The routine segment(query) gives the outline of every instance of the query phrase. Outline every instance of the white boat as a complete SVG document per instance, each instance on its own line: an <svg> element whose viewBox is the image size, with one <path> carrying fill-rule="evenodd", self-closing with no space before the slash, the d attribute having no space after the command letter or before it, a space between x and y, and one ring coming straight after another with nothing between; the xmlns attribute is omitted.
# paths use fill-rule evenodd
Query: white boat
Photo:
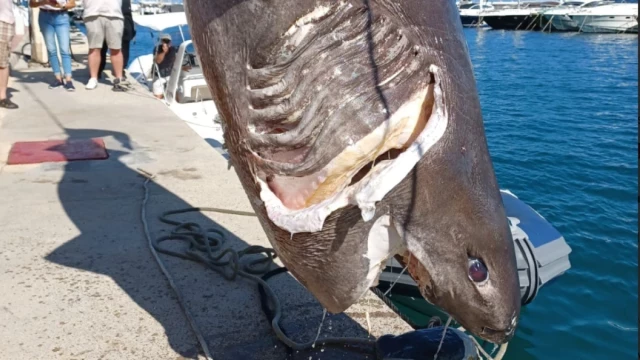
<svg viewBox="0 0 640 360"><path fill-rule="evenodd" d="M205 80L199 60L191 40L185 40L183 27L187 26L186 17L184 12L153 15L134 15L133 20L137 25L146 27L160 34L168 28L179 27L182 39L177 51L171 74L165 85L164 98L160 100L166 104L178 117L184 121L199 135L215 148L222 152L223 132L217 109ZM154 59L153 49L149 49L150 53L138 57L133 60L127 69L130 75L146 88L152 97L152 85L157 69ZM183 70L183 65L188 65L192 68L187 71Z"/></svg>
<svg viewBox="0 0 640 360"><path fill-rule="evenodd" d="M638 33L638 3L615 3L606 5L583 9L568 16L578 24L578 31L588 33Z"/></svg>
<svg viewBox="0 0 640 360"><path fill-rule="evenodd" d="M468 27L477 27L485 25L484 21L482 19L482 14L487 11L493 10L494 6L486 3L482 0L478 3L464 3L459 6L459 10L461 21L463 26Z"/></svg>
<svg viewBox="0 0 640 360"><path fill-rule="evenodd" d="M478 3L469 1L457 3L457 4L463 26L468 27L479 27L488 25L483 20L483 15L496 10L517 8L519 4L515 1L494 1L480 0Z"/></svg>
<svg viewBox="0 0 640 360"><path fill-rule="evenodd" d="M539 14L551 8L561 5L560 1L550 0L548 1L538 1L518 2L515 7L502 8L491 11L484 12L482 16L487 25L496 30L538 30L542 28Z"/></svg>
<svg viewBox="0 0 640 360"><path fill-rule="evenodd" d="M151 0L143 0L135 4L135 10L132 3L132 11L140 15L154 15L166 13L179 12L184 12L184 5L180 2L171 1Z"/></svg>
<svg viewBox="0 0 640 360"><path fill-rule="evenodd" d="M75 4L77 5L69 11L72 16L73 16L73 20L78 21L82 21L83 17L84 8L83 4L83 0L76 0Z"/></svg>
<svg viewBox="0 0 640 360"><path fill-rule="evenodd" d="M547 10L540 14L544 19L545 27L551 21L550 30L563 31L579 31L579 24L573 19L571 15L575 14L584 9L593 8L614 3L613 1L607 0L606 1L600 0L572 0L564 3L560 6L549 10Z"/></svg>

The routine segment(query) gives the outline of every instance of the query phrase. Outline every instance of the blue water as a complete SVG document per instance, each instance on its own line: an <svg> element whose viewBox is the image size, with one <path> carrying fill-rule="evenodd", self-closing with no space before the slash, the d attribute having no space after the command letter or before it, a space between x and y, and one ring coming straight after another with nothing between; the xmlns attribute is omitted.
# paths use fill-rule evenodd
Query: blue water
<svg viewBox="0 0 640 360"><path fill-rule="evenodd" d="M523 310L520 326L505 358L510 360L549 359L635 359L637 355L638 298L637 293L637 232L638 48L638 35L543 34L538 32L508 32L479 29L464 29L480 92L489 146L501 187L509 189L537 210L558 228L572 248L572 269L558 280L543 288L534 302ZM152 51L153 41L148 30L140 29L130 58ZM173 39L181 38L177 29L172 29Z"/></svg>
<svg viewBox="0 0 640 360"><path fill-rule="evenodd" d="M465 29L480 94L489 146L501 188L508 188L547 218L562 233L573 250L571 255L572 269L557 281L542 289L538 298L523 310L520 326L507 354L507 359L637 359L638 316L637 305L638 227L637 223L638 65L638 35L545 34L537 32L517 32Z"/></svg>

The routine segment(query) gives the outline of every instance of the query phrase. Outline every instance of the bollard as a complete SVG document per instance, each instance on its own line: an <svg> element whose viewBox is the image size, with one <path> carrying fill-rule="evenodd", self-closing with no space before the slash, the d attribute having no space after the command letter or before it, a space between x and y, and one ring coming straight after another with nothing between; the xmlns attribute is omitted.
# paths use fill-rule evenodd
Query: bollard
<svg viewBox="0 0 640 360"><path fill-rule="evenodd" d="M38 22L39 12L40 12L39 8L30 8L29 11L30 26L29 26L31 45L31 61L38 63L45 64L49 61L45 44L43 36L40 30Z"/></svg>

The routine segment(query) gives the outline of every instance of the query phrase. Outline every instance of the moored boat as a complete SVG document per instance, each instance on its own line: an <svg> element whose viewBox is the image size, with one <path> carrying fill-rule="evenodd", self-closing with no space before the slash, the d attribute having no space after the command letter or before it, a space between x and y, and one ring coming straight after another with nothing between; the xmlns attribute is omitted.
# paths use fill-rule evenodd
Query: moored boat
<svg viewBox="0 0 640 360"><path fill-rule="evenodd" d="M162 101L181 119L187 123L193 130L215 148L222 152L223 132L217 109L203 74L201 66L192 41L185 39L185 32L188 32L188 26L184 12L175 12L152 15L134 15L133 19L136 24L147 28L157 33L161 33L173 28L178 28L181 37L173 64L171 74L166 80ZM153 49L149 49L150 53L135 57L127 69L130 75L147 90L152 97L153 81L159 77L158 67L155 65Z"/></svg>
<svg viewBox="0 0 640 360"><path fill-rule="evenodd" d="M638 33L638 3L615 3L606 5L584 9L568 16L575 22L578 27L578 31L588 33Z"/></svg>
<svg viewBox="0 0 640 360"><path fill-rule="evenodd" d="M579 31L579 25L571 16L585 9L588 9L615 3L610 0L573 0L569 2L565 2L562 6L541 12L541 16L543 23L543 30L549 29L549 31Z"/></svg>
<svg viewBox="0 0 640 360"><path fill-rule="evenodd" d="M611 0L572 0L570 1L566 1L561 5L557 7L549 9L545 9L539 13L540 27L543 31L547 30L566 31L577 31L577 27L572 26L574 22L568 15L583 9L595 7L613 3Z"/></svg>
<svg viewBox="0 0 640 360"><path fill-rule="evenodd" d="M555 7L561 4L556 1L547 1L545 2L537 2L519 3L517 7L489 11L483 14L483 19L488 26L495 30L541 30L540 14L545 10Z"/></svg>
<svg viewBox="0 0 640 360"><path fill-rule="evenodd" d="M485 11L489 11L494 9L493 5L489 4L485 4L483 0L479 3L467 3L459 5L459 11L462 24L465 27L476 27L481 26L485 23L482 19L482 15Z"/></svg>

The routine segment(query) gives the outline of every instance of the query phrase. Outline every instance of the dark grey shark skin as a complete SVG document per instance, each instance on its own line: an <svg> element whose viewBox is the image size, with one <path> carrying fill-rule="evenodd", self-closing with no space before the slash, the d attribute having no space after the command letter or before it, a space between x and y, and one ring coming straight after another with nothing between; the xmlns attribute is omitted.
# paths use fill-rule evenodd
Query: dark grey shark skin
<svg viewBox="0 0 640 360"><path fill-rule="evenodd" d="M448 0L197 0L187 0L186 9L192 37L213 97L224 123L226 144L236 171L272 245L288 269L331 313L341 312L358 300L368 287L367 237L374 221L388 214L396 231L405 240L407 250L396 256L406 264L426 300L444 309L470 332L494 343L504 343L513 337L520 311L517 271L513 244L487 146L477 90L468 52L454 1ZM260 198L259 178L292 193L301 186L346 148L384 122L418 90L433 86L437 75L449 123L442 138L426 152L412 171L377 204L373 220L364 221L359 208L351 205L335 211L326 219L322 231L291 234L272 223ZM478 283L469 276L469 258L477 258L488 268L488 280ZM294 24L305 25L304 16L324 8L297 39L286 34ZM422 120L429 118L431 100L425 98ZM440 69L436 74L429 72L432 64ZM384 155L393 158L401 150Z"/></svg>

